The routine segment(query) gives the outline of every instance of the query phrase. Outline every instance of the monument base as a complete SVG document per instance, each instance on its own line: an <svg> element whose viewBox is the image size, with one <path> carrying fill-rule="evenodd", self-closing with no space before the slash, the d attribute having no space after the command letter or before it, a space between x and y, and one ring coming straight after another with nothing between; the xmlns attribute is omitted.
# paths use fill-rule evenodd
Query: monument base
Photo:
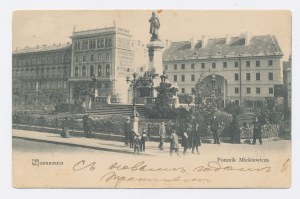
<svg viewBox="0 0 300 199"><path fill-rule="evenodd" d="M147 45L149 57L149 61L148 68L149 71L153 69L155 69L157 74L162 74L163 72L162 57L162 53L165 46L164 45L161 41L155 40L156 41L152 41L148 44Z"/></svg>

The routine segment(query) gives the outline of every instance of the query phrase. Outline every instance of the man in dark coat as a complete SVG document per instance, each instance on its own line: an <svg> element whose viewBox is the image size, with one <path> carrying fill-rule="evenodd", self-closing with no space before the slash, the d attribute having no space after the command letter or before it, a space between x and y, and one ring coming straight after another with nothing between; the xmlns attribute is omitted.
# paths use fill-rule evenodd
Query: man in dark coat
<svg viewBox="0 0 300 199"><path fill-rule="evenodd" d="M125 144L127 147L130 140L131 127L130 118L131 117L127 117L125 122L124 125L124 132L125 140Z"/></svg>
<svg viewBox="0 0 300 199"><path fill-rule="evenodd" d="M262 144L262 137L261 139L262 133L262 125L256 116L254 119L253 126L254 124L253 133L253 140L252 144L256 145L254 144L256 144L256 139L259 139L260 144Z"/></svg>
<svg viewBox="0 0 300 199"><path fill-rule="evenodd" d="M218 130L219 126L218 122L216 118L216 115L213 115L213 118L211 119L210 126L211 131L213 135L214 143L215 144L220 144L219 139Z"/></svg>
<svg viewBox="0 0 300 199"><path fill-rule="evenodd" d="M231 137L231 143L235 144L239 144L241 143L240 138L240 128L237 116L235 113L233 116L233 119L230 125Z"/></svg>
<svg viewBox="0 0 300 199"><path fill-rule="evenodd" d="M91 129L90 127L91 123L91 119L90 119L88 114L85 114L83 117L83 126L85 137L90 138L91 136Z"/></svg>
<svg viewBox="0 0 300 199"><path fill-rule="evenodd" d="M197 152L198 156L200 154L198 148L200 145L201 147L200 135L200 131L199 124L195 124L193 127L191 134L192 151L193 154L194 152L195 147Z"/></svg>

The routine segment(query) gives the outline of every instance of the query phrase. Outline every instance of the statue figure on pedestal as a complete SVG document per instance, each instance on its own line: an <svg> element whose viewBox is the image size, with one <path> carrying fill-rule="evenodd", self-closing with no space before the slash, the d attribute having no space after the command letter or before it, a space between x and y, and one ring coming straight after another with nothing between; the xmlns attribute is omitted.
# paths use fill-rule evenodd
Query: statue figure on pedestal
<svg viewBox="0 0 300 199"><path fill-rule="evenodd" d="M158 34L158 30L160 27L160 23L158 18L156 14L154 13L156 12L152 12L152 16L149 21L150 25L150 34L152 34L152 36L150 41L156 41L156 40L160 41L159 38Z"/></svg>

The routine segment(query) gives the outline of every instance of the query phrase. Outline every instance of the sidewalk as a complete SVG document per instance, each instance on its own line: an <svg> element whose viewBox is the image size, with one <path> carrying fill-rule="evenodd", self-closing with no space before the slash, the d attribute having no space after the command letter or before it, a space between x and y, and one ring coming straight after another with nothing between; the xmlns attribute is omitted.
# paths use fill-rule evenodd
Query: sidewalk
<svg viewBox="0 0 300 199"><path fill-rule="evenodd" d="M94 138L77 137L63 138L58 134L33 131L21 130L13 129L12 134L13 138L18 138L35 141L41 142L45 142L73 146L82 147L92 149L108 151L114 152L123 153L133 154L133 149L129 148L129 146L125 146L123 142L103 140ZM147 141L146 144L146 151L141 153L144 155L159 155L158 142ZM169 143L165 143L165 148L168 149L169 147Z"/></svg>

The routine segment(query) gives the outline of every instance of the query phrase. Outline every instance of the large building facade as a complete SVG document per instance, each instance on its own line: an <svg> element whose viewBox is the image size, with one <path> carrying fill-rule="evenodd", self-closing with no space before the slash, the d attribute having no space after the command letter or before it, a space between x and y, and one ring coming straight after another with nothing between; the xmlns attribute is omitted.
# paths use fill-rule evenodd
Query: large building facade
<svg viewBox="0 0 300 199"><path fill-rule="evenodd" d="M171 82L177 82L179 89L179 93L188 93L192 94L196 83L200 78L209 86L212 77L216 78L215 86L223 97L224 105L230 101L234 101L244 107L249 109L262 107L264 100L268 97L274 97L274 85L283 85L283 73L281 59L283 55L275 36L270 35L256 36L250 37L248 33L235 37L230 37L209 39L203 36L201 40L195 40L176 42L171 42L170 46L164 51L163 58L164 68L168 77Z"/></svg>
<svg viewBox="0 0 300 199"><path fill-rule="evenodd" d="M26 47L22 49L17 49L13 52L12 59L12 63L13 91L21 91L28 93L36 92L42 90L46 92L50 92L54 90L63 90L68 94L68 77L71 64L71 44L67 43L68 44L55 44L50 46L46 45L33 47Z"/></svg>
<svg viewBox="0 0 300 199"><path fill-rule="evenodd" d="M105 28L83 31L74 32L70 38L72 39L72 57L71 70L69 82L71 91L75 86L93 87L94 82L92 82L93 77L98 80L94 88L95 92L99 99L106 101L113 95L117 95L119 102L125 103L129 102L128 87L126 83L126 76L134 72L140 66L136 65L135 58L136 45L131 38L132 36L128 30L116 27L108 27L110 28Z"/></svg>

